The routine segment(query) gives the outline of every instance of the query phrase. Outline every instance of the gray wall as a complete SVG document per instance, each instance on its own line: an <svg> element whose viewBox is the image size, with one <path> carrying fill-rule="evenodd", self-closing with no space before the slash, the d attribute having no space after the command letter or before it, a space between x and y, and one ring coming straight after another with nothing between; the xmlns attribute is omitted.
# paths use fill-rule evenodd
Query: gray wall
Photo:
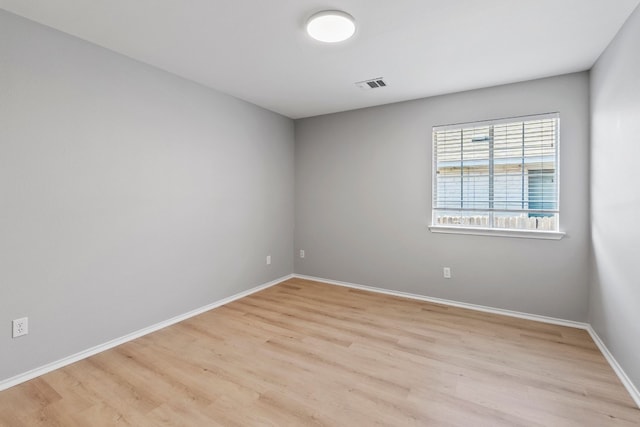
<svg viewBox="0 0 640 427"><path fill-rule="evenodd" d="M557 77L300 120L296 121L296 203L295 248L306 250L306 258L294 260L296 273L566 319L586 321L588 298L589 227L588 223L589 77L587 72ZM427 228L431 214L431 128L437 125L549 112L561 114L560 171L561 199L561 229L568 234L563 240L557 241L431 233ZM442 278L442 266L451 266L453 278L448 280Z"/></svg>
<svg viewBox="0 0 640 427"><path fill-rule="evenodd" d="M290 119L216 92L64 34L0 11L0 380L291 273L293 269L293 183L294 125ZM31 334L11 340L10 319L29 315ZM267 253L274 257L271 267L264 264Z"/></svg>
<svg viewBox="0 0 640 427"><path fill-rule="evenodd" d="M592 140L591 151L591 201L593 254L589 320L593 327L636 386L640 388L640 229L637 224L640 217L640 168L637 163L640 157L640 7L632 15L612 43L598 61L592 71L591 81Z"/></svg>

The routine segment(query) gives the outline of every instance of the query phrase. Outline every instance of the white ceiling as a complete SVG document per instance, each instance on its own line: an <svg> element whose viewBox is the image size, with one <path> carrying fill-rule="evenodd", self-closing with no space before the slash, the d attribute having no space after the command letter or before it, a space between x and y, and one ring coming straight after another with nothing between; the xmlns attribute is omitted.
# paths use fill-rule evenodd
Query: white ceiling
<svg viewBox="0 0 640 427"><path fill-rule="evenodd" d="M4 9L292 118L299 118L585 70L590 68L640 1L634 0L224 0L0 0L0 6ZM325 9L341 9L354 16L358 24L357 36L346 42L326 46L310 39L304 32L305 20L313 13ZM389 87L367 91L357 88L355 82L375 77L384 77Z"/></svg>

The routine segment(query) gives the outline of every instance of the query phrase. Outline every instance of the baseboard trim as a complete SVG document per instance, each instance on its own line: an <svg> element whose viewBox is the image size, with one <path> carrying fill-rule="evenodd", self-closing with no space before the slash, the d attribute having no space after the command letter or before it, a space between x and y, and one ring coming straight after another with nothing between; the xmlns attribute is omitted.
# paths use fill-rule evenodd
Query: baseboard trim
<svg viewBox="0 0 640 427"><path fill-rule="evenodd" d="M316 277L298 274L293 274L293 277L303 279L316 281L333 285L341 286L395 296L407 298L484 312L564 326L586 330L589 334L624 386L627 390L637 406L640 408L640 392L629 378L600 338L590 324L586 323L538 315L514 311L455 301L392 290Z"/></svg>
<svg viewBox="0 0 640 427"><path fill-rule="evenodd" d="M15 376L4 380L0 380L0 391L4 390L50 372L107 350L135 339L167 327L223 305L273 286L284 281L294 277L294 275L290 274L247 290L222 299L212 303L150 326L90 348Z"/></svg>
<svg viewBox="0 0 640 427"><path fill-rule="evenodd" d="M591 337L620 380L630 394L636 405L640 408L640 393L637 387L633 383L622 368L599 336L590 324L587 329Z"/></svg>
<svg viewBox="0 0 640 427"><path fill-rule="evenodd" d="M293 274L295 278L317 281L334 285L369 291L379 293L418 300L440 304L455 307L519 318L581 329L588 330L590 324L574 321L550 317L485 306L432 297L375 287L345 282L297 274Z"/></svg>
<svg viewBox="0 0 640 427"><path fill-rule="evenodd" d="M630 379L590 324L562 319L514 311L438 298L346 282L298 274L290 274L196 309L93 347L4 380L0 380L0 391L4 390L50 372L151 333L167 327L226 304L265 289L292 278L297 278L316 281L329 284L429 302L456 307L536 321L586 330L589 334L624 386L637 406L640 408L640 392Z"/></svg>

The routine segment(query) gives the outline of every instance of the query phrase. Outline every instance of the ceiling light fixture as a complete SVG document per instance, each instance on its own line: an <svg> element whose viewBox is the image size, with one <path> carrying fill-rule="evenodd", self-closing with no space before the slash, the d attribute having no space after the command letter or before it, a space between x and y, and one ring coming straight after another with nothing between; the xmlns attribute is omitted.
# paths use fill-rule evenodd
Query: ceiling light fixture
<svg viewBox="0 0 640 427"><path fill-rule="evenodd" d="M345 12L333 10L327 10L312 15L307 22L306 28L309 35L313 38L319 41L329 43L341 42L348 39L354 35L356 27L354 18Z"/></svg>

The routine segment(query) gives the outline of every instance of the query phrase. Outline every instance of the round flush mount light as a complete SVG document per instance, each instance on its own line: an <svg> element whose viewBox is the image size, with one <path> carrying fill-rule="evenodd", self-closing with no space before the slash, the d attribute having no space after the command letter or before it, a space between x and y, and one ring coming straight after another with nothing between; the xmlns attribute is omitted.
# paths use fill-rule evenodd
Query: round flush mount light
<svg viewBox="0 0 640 427"><path fill-rule="evenodd" d="M309 18L306 25L307 33L313 38L319 41L329 43L341 42L348 39L354 35L356 27L354 18L350 15L341 11L329 10L316 13Z"/></svg>

